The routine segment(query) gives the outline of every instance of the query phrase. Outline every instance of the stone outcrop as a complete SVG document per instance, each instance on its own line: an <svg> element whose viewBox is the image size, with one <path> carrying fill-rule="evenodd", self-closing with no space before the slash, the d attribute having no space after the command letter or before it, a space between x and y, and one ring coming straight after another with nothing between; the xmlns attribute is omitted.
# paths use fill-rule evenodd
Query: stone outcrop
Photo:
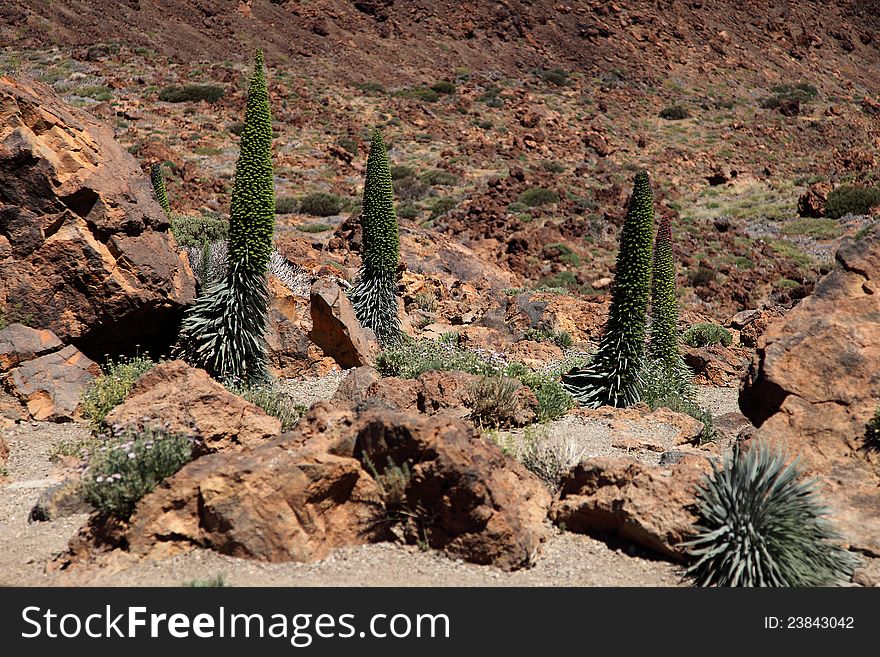
<svg viewBox="0 0 880 657"><path fill-rule="evenodd" d="M138 554L167 554L196 544L227 554L269 561L309 561L324 557L331 548L393 539L392 526L403 522L406 540L424 542L453 556L506 569L522 568L533 561L547 533L545 519L551 498L537 479L482 438L471 425L443 416L432 418L376 408L360 413L319 401L293 431L245 452L211 454L190 463L140 502L125 537L130 550ZM397 494L390 500L392 469L397 468Z"/></svg>
<svg viewBox="0 0 880 657"><path fill-rule="evenodd" d="M82 394L95 377L100 375L100 367L72 345L64 346L55 334L48 330L38 330L19 324L13 324L0 331L0 383L9 392L0 396L0 414L5 419L4 424L31 418L35 420L61 422L77 418Z"/></svg>
<svg viewBox="0 0 880 657"><path fill-rule="evenodd" d="M357 367L372 364L378 352L378 345L372 332L364 329L357 320L354 309L347 297L337 284L324 278L315 282L311 289L310 300L312 327L308 336L323 352L327 356L332 358L343 368Z"/></svg>
<svg viewBox="0 0 880 657"><path fill-rule="evenodd" d="M688 536L698 518L695 507L698 484L711 469L710 460L700 456L687 456L670 468L650 466L630 459L605 457L586 460L574 468L564 481L558 497L550 511L550 520L570 532L610 534L673 560L685 560L685 550L680 545Z"/></svg>
<svg viewBox="0 0 880 657"><path fill-rule="evenodd" d="M865 426L874 413L880 398L880 232L876 227L857 241L846 242L837 252L837 268L817 282L814 293L771 324L759 339L755 359L740 396L740 407L759 428L756 437L797 457L808 474L819 476L824 499L831 510L831 516L853 548L880 557L880 455L865 445Z"/></svg>
<svg viewBox="0 0 880 657"><path fill-rule="evenodd" d="M113 138L113 132L83 111L67 106L47 86L1 77L0 82L0 306L13 307L33 325L51 330L61 339L99 357L122 348L169 342L183 306L193 299L196 285L185 257L177 252L166 216L151 195L149 184L134 158Z"/></svg>
<svg viewBox="0 0 880 657"><path fill-rule="evenodd" d="M169 361L155 366L138 379L126 400L108 414L105 421L109 425L127 426L160 425L172 432L196 436L198 450L202 452L233 450L260 445L282 433L280 419L268 415L259 407L232 393L211 378L205 371L191 367L182 361Z"/></svg>

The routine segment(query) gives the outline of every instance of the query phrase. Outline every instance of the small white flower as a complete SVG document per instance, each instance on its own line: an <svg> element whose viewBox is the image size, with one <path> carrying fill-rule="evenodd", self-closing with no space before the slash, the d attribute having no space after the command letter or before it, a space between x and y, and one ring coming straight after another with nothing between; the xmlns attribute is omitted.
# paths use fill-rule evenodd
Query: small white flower
<svg viewBox="0 0 880 657"><path fill-rule="evenodd" d="M135 453L133 452L129 452L127 456L128 456L129 459L135 459L136 457Z"/></svg>
<svg viewBox="0 0 880 657"><path fill-rule="evenodd" d="M102 476L97 476L96 478L96 482L100 483L104 481L104 477Z"/></svg>

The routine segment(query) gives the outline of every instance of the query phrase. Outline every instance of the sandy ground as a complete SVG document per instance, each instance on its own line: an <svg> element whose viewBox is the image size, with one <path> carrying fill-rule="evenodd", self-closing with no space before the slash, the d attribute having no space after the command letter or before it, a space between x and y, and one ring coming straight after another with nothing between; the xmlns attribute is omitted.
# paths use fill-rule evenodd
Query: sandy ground
<svg viewBox="0 0 880 657"><path fill-rule="evenodd" d="M222 575L230 585L285 586L672 586L680 584L680 568L639 553L629 546L610 544L587 536L554 532L535 568L508 574L494 568L469 564L410 546L380 544L339 550L320 562L305 564L267 564L222 556L203 549L157 561L117 561L111 569L92 568L46 574L46 563L66 548L68 541L86 521L87 515L76 515L49 522L29 522L28 516L41 491L61 481L67 473L49 457L57 445L89 438L88 429L78 424L27 423L10 429L4 434L10 449L6 481L0 483L0 585L152 585L173 586ZM653 463L658 454L649 450L628 451L609 447L616 434L608 425L569 415L546 428L553 433L568 432L587 447L588 455L627 454ZM337 372L318 384L289 382L288 388L302 404L330 398L342 375ZM710 395L715 414L735 410L736 390L716 389ZM662 442L671 439L672 433L660 426L637 429Z"/></svg>

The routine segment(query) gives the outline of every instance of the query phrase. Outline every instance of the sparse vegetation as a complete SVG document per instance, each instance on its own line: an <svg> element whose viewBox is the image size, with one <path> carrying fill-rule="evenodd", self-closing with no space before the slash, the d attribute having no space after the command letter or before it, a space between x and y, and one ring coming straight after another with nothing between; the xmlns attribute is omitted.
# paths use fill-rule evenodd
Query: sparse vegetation
<svg viewBox="0 0 880 657"><path fill-rule="evenodd" d="M225 92L224 88L217 85L188 84L184 85L170 85L163 88L159 93L158 97L160 101L175 103L205 101L211 103L215 102L224 96Z"/></svg>
<svg viewBox="0 0 880 657"><path fill-rule="evenodd" d="M518 197L519 202L528 207L536 207L552 203L559 202L559 196L555 191L543 188L531 188L521 193Z"/></svg>
<svg viewBox="0 0 880 657"><path fill-rule="evenodd" d="M232 586L226 581L224 574L219 574L207 579L195 579L185 582L182 586L190 588L223 588Z"/></svg>
<svg viewBox="0 0 880 657"><path fill-rule="evenodd" d="M321 217L325 217L337 215L342 209L342 202L338 195L325 192L313 192L302 197L299 202L299 212L308 215Z"/></svg>
<svg viewBox="0 0 880 657"><path fill-rule="evenodd" d="M307 409L303 405L294 403L290 396L278 387L277 383L272 382L240 387L233 386L230 390L259 407L268 414L281 420L282 426L282 431L288 431L292 429L305 413Z"/></svg>
<svg viewBox="0 0 880 657"><path fill-rule="evenodd" d="M469 389L467 403L471 411L470 418L478 427L499 427L514 426L519 409L518 392L521 386L517 380L502 376L491 376L482 378Z"/></svg>
<svg viewBox="0 0 880 657"><path fill-rule="evenodd" d="M770 450L766 445L759 444L744 452L738 448L722 467L716 467L699 492L699 520L693 539L686 544L695 560L686 573L699 586L830 586L849 581L856 562L851 554L838 545L840 538L825 518L826 511L818 498L814 481L802 482L802 472L793 464L787 464L784 454Z"/></svg>
<svg viewBox="0 0 880 657"><path fill-rule="evenodd" d="M497 445L506 454L519 461L542 481L554 492L559 489L564 476L587 456L587 452L574 435L561 433L551 433L545 427L525 427L521 434L497 431L486 431L483 435Z"/></svg>
<svg viewBox="0 0 880 657"><path fill-rule="evenodd" d="M156 363L146 356L137 356L130 358L122 358L116 361L112 360L102 367L102 374L93 380L85 390L81 402L81 412L84 418L95 431L103 428L105 418L113 409L124 401L129 394L136 380L143 374L152 368Z"/></svg>
<svg viewBox="0 0 880 657"><path fill-rule="evenodd" d="M83 497L102 513L126 519L130 516L139 500L163 480L175 473L191 459L193 443L192 438L168 433L160 428L147 428L141 431L126 430L107 440L105 444L90 454L88 469L83 481Z"/></svg>
<svg viewBox="0 0 880 657"><path fill-rule="evenodd" d="M719 344L723 346L729 346L732 342L732 334L725 328L719 325L711 323L701 323L689 327L682 335L681 341L692 347L704 347Z"/></svg>
<svg viewBox="0 0 880 657"><path fill-rule="evenodd" d="M799 103L807 103L815 100L818 96L818 90L814 85L803 82L792 85L784 84L775 86L771 88L771 94L760 99L759 106L765 109L774 109L778 108L787 102L795 101Z"/></svg>
<svg viewBox="0 0 880 657"><path fill-rule="evenodd" d="M329 231L333 228L331 225L322 223L312 223L310 224L305 224L297 226L297 229L302 232L309 233L317 233Z"/></svg>
<svg viewBox="0 0 880 657"><path fill-rule="evenodd" d="M276 198L276 204L275 206L276 214L290 214L296 212L299 206L297 199L292 196L284 196Z"/></svg>

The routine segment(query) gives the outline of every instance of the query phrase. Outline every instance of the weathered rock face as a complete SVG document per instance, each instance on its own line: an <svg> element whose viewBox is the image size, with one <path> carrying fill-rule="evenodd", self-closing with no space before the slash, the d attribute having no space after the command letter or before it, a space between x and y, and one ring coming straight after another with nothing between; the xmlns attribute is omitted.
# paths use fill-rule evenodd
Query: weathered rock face
<svg viewBox="0 0 880 657"><path fill-rule="evenodd" d="M123 348L170 340L182 307L193 299L196 285L185 257L177 253L164 213L151 196L149 185L133 157L113 139L112 132L83 112L65 105L48 87L0 77L0 304L19 307L22 314L31 317L33 325L52 330L61 340L100 356Z"/></svg>
<svg viewBox="0 0 880 657"><path fill-rule="evenodd" d="M837 253L838 268L819 281L812 296L805 299L782 318L771 323L758 342L756 357L740 396L740 408L759 428L756 438L781 447L797 458L809 474L820 476L825 500L832 512L833 519L854 548L880 557L880 454L864 450L865 425L877 408L880 384L880 232L875 228L859 241L845 243Z"/></svg>
<svg viewBox="0 0 880 657"><path fill-rule="evenodd" d="M6 420L3 425L29 418L42 421L70 421L76 417L83 391L100 372L100 367L72 345L64 346L55 334L47 330L38 330L19 324L13 324L0 331L0 382L10 394L0 396L0 415Z"/></svg>
<svg viewBox="0 0 880 657"><path fill-rule="evenodd" d="M276 377L295 378L310 374L323 375L335 366L335 361L325 355L319 347L310 340L309 336L312 326L309 299L292 293L281 281L270 275L269 280L270 301L267 320L267 356L271 370Z"/></svg>
<svg viewBox="0 0 880 657"><path fill-rule="evenodd" d="M106 424L124 426L152 424L164 426L171 432L196 435L201 452L210 452L239 449L259 445L279 435L281 431L281 421L267 414L255 405L230 392L212 379L205 371L191 367L182 361L169 361L155 366L138 379L127 399L107 415Z"/></svg>
<svg viewBox="0 0 880 657"><path fill-rule="evenodd" d="M388 468L406 465L410 473L403 495L405 507L420 520L412 530L410 541L425 540L431 547L476 563L490 564L508 571L532 564L546 536L545 523L550 496L546 488L520 464L504 456L497 447L484 440L472 426L440 416L425 420L402 414L373 410L364 415L357 439L356 455L369 461L379 473L385 473Z"/></svg>
<svg viewBox="0 0 880 657"><path fill-rule="evenodd" d="M550 517L554 523L574 532L613 534L620 538L674 560L682 561L686 554L680 544L686 539L698 517L695 509L697 488L701 479L712 469L706 457L688 456L671 468L649 466L629 459L604 457L586 460L574 468L563 484L558 498L550 510Z"/></svg>
<svg viewBox="0 0 880 657"><path fill-rule="evenodd" d="M125 538L131 550L139 554L164 554L192 545L208 547L223 553L269 561L307 561L322 558L331 548L391 539L396 510L407 509L408 540L426 540L431 546L467 560L511 569L530 564L546 536L546 513L551 499L546 489L527 471L484 440L471 426L451 418L431 418L374 408L360 415L353 410L319 401L293 431L245 452L214 454L193 461L140 502ZM401 494L395 506L389 505L387 488L380 482L394 464L410 473L401 483Z"/></svg>
<svg viewBox="0 0 880 657"><path fill-rule="evenodd" d="M337 284L327 280L318 280L312 287L310 298L312 328L307 336L322 349L325 355L332 358L343 368L357 367L372 364L378 352L378 344L372 334L361 327L350 302Z"/></svg>

